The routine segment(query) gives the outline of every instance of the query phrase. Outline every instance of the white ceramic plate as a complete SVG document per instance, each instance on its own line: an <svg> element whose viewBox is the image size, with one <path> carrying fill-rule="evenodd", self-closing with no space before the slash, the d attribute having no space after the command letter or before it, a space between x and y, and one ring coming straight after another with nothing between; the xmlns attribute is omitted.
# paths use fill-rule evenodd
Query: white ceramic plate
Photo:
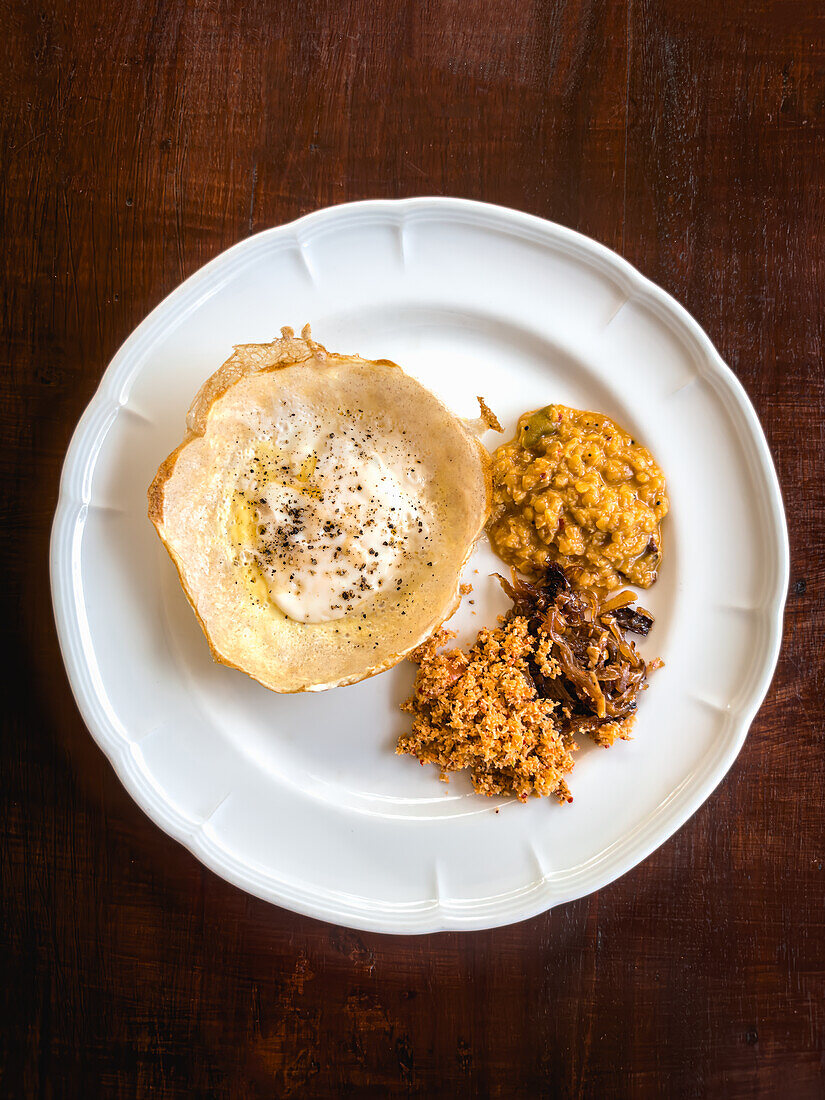
<svg viewBox="0 0 825 1100"><path fill-rule="evenodd" d="M612 252L575 232L521 213L460 199L363 202L326 209L252 237L221 255L185 282L142 323L115 356L69 447L52 535L51 572L56 621L68 673L82 716L133 797L152 819L222 877L281 906L346 925L389 932L475 929L516 921L602 887L644 859L696 811L731 765L770 682L778 652L788 571L787 538L780 493L768 449L747 396L696 323L679 305ZM394 754L394 742L408 719L397 710L414 679L409 663L360 684L315 695L277 697L240 673L214 663L167 556L146 517L146 490L159 463L180 440L189 399L238 343L271 340L284 323L300 328L308 320L316 338L333 350L395 360L462 415L476 415L475 394L484 394L510 434L520 412L555 401L612 415L650 448L667 474L671 500L660 579L643 600L658 620L642 650L666 658L643 699L633 740L606 751L584 744L571 777L573 805L535 799L525 805L476 796L462 777L442 785L435 770ZM466 572L475 590L455 619L465 641L505 607L491 572L500 567L485 543Z"/></svg>

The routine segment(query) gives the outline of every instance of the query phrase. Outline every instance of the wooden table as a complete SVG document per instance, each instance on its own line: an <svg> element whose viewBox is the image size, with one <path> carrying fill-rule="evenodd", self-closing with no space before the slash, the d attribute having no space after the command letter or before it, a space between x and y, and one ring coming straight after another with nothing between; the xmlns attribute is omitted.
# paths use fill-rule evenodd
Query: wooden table
<svg viewBox="0 0 825 1100"><path fill-rule="evenodd" d="M2 466L4 619L15 624L3 711L2 920L4 955L1 1092L11 1097L753 1096L821 1097L825 1088L825 725L823 721L825 160L825 8L815 0L510 0L352 0L348 3L175 0L90 4L14 0L2 3ZM765 426L788 505L793 561L784 646L773 688L732 771L697 815L643 865L599 893L517 926L482 933L396 938L346 931L273 908L220 881L147 821L121 788L78 716L59 658L45 561L59 472L71 431L115 349L151 308L202 263L251 233L324 205L358 198L446 193L505 204L573 226L624 255L695 314L744 384Z"/></svg>

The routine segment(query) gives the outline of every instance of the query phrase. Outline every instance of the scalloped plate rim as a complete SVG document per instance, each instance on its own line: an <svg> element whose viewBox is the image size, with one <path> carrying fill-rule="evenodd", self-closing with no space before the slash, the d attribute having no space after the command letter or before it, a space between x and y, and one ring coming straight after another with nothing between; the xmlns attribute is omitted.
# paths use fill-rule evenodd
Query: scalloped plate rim
<svg viewBox="0 0 825 1100"><path fill-rule="evenodd" d="M613 251L582 234L539 217L505 207L464 199L422 196L417 198L368 200L325 207L243 239L213 258L164 298L131 333L113 357L72 436L64 462L50 543L50 576L58 639L72 690L83 719L129 794L150 819L220 877L250 893L298 913L367 931L402 934L491 928L520 921L598 890L636 867L681 827L707 799L735 761L772 679L781 647L784 608L789 578L789 544L779 484L765 437L747 394L699 324L678 302ZM175 323L222 287L234 269L280 238L289 246L312 239L313 229L334 231L336 220L374 220L377 214L402 227L406 218L426 212L482 226L515 230L519 236L554 243L597 267L631 298L651 304L659 315L698 345L700 373L712 384L717 397L743 415L767 497L774 541L773 588L764 605L768 631L761 656L761 671L747 696L728 717L737 729L728 746L696 782L692 794L650 841L627 849L607 871L570 893L552 891L552 875L499 897L451 904L438 900L382 906L335 892L321 901L317 887L301 892L300 884L283 882L244 864L211 840L203 824L194 824L158 797L147 774L139 767L96 692L83 657L82 627L74 613L73 538L89 501L83 492L112 419L125 406L119 397L140 370L143 354ZM659 807L658 814L695 775L691 773Z"/></svg>

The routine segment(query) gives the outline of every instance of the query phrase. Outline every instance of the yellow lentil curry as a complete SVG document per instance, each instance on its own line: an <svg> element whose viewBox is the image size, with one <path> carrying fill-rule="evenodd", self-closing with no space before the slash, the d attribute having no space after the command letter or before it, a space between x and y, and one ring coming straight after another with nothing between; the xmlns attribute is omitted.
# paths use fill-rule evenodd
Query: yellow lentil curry
<svg viewBox="0 0 825 1100"><path fill-rule="evenodd" d="M515 438L497 449L493 456L493 510L487 530L495 552L513 567L531 577L540 577L551 562L559 564L577 585L598 591L611 591L629 582L646 589L655 581L662 554L661 523L669 508L665 479L653 456L616 423L605 415L554 404L521 416Z"/></svg>

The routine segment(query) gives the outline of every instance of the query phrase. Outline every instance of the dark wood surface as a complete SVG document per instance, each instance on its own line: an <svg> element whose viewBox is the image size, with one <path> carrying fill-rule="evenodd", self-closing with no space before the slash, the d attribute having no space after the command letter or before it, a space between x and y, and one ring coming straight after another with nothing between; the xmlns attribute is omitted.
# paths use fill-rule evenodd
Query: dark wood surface
<svg viewBox="0 0 825 1100"><path fill-rule="evenodd" d="M2 715L2 1004L0 1092L10 1097L386 1097L822 1096L825 1089L825 723L823 717L825 450L825 8L816 0L440 0L265 3L255 0L143 0L99 3L1 2L0 11L2 322L0 326L4 623L11 638ZM744 384L766 428L788 507L793 562L784 646L773 686L734 768L693 820L642 865L602 892L520 925L484 933L395 938L346 931L265 905L219 880L149 822L126 795L78 717L56 647L47 575L47 544L61 464L70 433L114 351L146 313L182 279L238 239L320 206L354 198L448 193L510 205L579 229L623 254L695 314Z"/></svg>

